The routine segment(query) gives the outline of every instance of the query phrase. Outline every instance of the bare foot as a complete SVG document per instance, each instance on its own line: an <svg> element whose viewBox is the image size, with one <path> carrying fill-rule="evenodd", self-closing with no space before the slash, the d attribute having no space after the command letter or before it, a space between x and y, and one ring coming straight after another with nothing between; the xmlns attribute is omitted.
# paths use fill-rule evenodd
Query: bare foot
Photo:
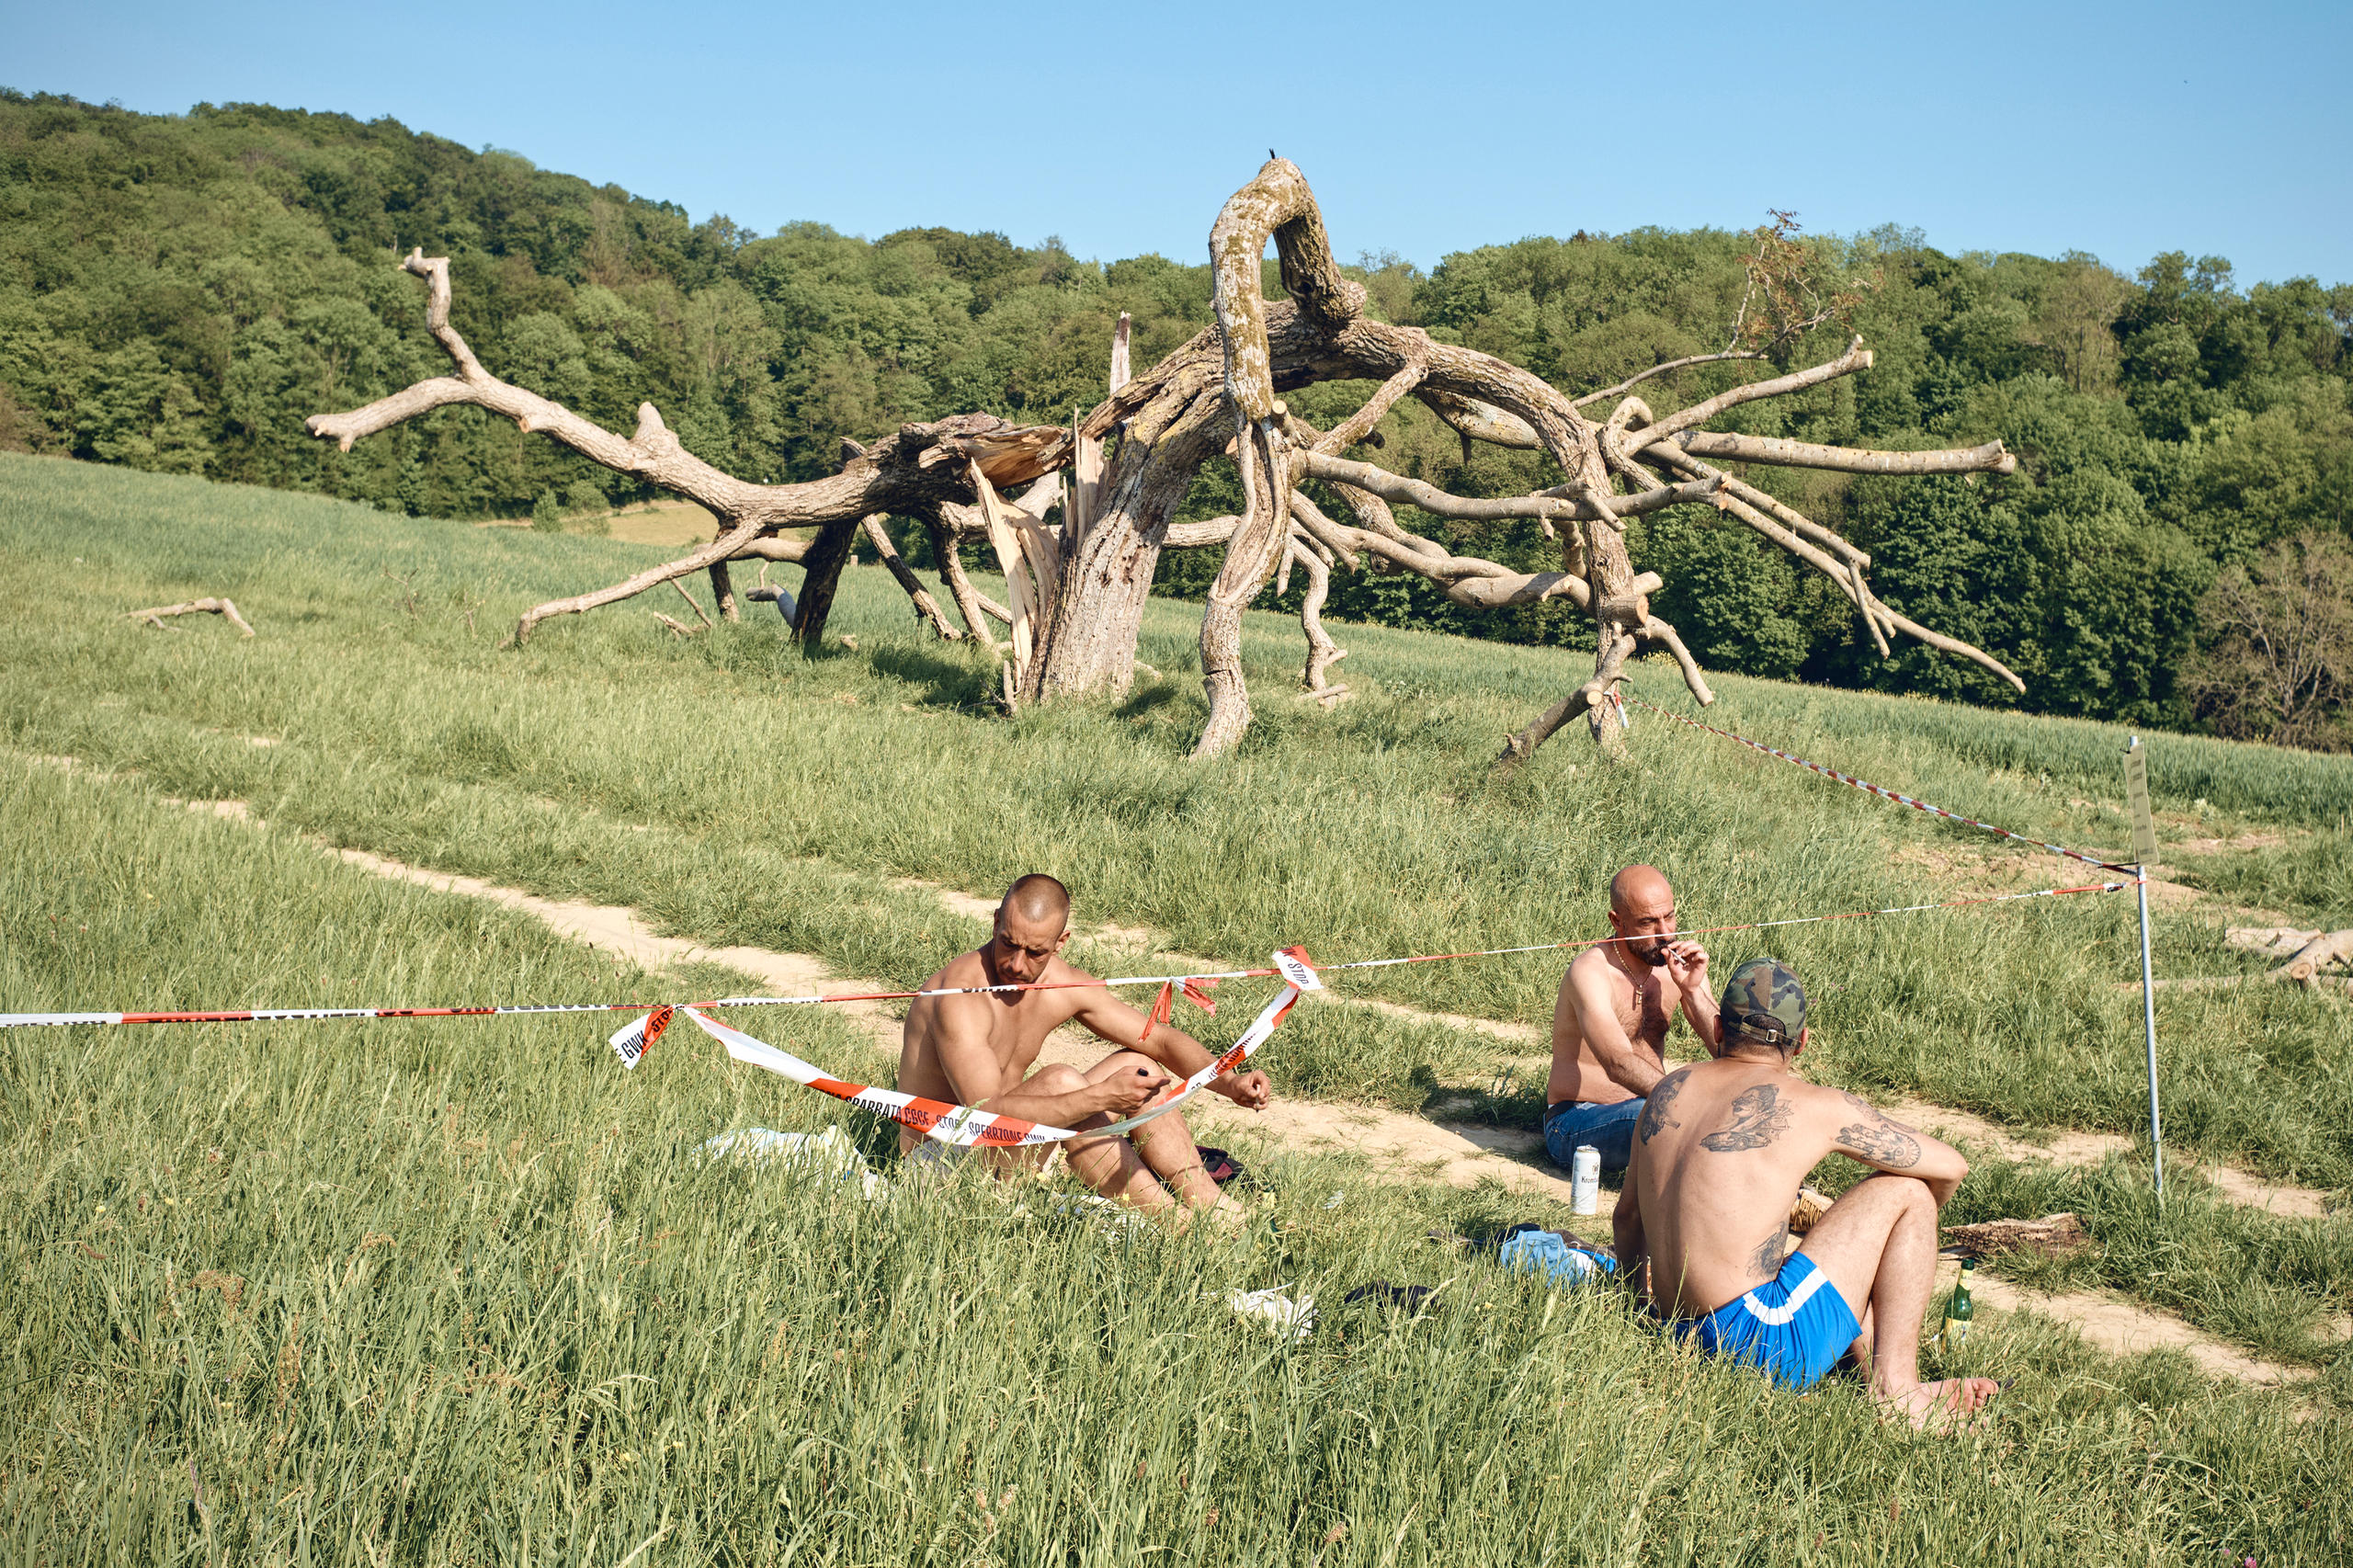
<svg viewBox="0 0 2353 1568"><path fill-rule="evenodd" d="M1207 1225L1214 1234L1230 1237L1241 1234L1250 1221L1250 1211L1228 1195L1220 1193L1213 1203L1200 1208L1194 1208L1181 1203L1171 1206L1162 1217L1178 1234L1189 1232L1196 1223Z"/></svg>
<svg viewBox="0 0 2353 1568"><path fill-rule="evenodd" d="M1915 1430L1949 1429L1971 1424L2003 1386L1992 1379L1967 1378L1922 1381L1904 1391L1889 1391L1879 1397L1891 1413L1901 1413Z"/></svg>

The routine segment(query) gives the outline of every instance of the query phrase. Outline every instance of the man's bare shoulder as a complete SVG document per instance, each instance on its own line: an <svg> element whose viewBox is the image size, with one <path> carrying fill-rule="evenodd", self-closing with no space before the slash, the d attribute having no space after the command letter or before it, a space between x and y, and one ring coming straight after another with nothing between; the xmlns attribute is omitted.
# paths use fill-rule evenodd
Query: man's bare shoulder
<svg viewBox="0 0 2353 1568"><path fill-rule="evenodd" d="M1597 988L1606 994L1631 984L1608 960L1606 947L1597 944L1580 954L1571 962L1563 977L1562 987L1564 993L1573 990L1593 991Z"/></svg>
<svg viewBox="0 0 2353 1568"><path fill-rule="evenodd" d="M1075 1016L1089 1001L1108 994L1098 978L1056 957L1051 960L1035 983L1037 989L1018 998L1026 1015L1046 1014L1063 1020Z"/></svg>

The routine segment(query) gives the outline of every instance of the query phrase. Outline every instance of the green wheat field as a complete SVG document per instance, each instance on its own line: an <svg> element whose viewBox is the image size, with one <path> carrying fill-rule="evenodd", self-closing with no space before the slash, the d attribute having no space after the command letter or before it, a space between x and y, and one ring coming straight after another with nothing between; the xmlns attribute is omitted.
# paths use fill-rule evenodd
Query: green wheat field
<svg viewBox="0 0 2353 1568"><path fill-rule="evenodd" d="M1238 1241L1103 1226L1051 1186L970 1183L871 1204L847 1186L700 1153L720 1132L840 1127L881 1164L886 1130L678 1033L625 1074L597 1016L0 1031L0 1237L8 1279L0 1344L0 1551L23 1563L2341 1563L2353 1554L2353 1005L2260 983L2161 995L2168 1152L2335 1192L2326 1219L2284 1219L2230 1205L2188 1169L2155 1206L2144 1148L2086 1170L1981 1158L1949 1221L2077 1210L2097 1244L2013 1273L2023 1284L2115 1290L2309 1376L2275 1390L2211 1381L2177 1352L2115 1358L2029 1315L1982 1323L1967 1369L2015 1380L1982 1431L1929 1438L1883 1426L1854 1382L1794 1398L1665 1343L1610 1290L1551 1290L1432 1239L1560 1212L1494 1184L1461 1190L1272 1143L1236 1145L1273 1192ZM398 517L315 498L0 454L0 1011L687 999L755 985L714 969L646 974L495 905L373 877L321 851L338 845L553 896L633 906L670 935L813 955L843 974L910 984L980 935L911 878L987 897L1029 869L1066 880L1082 920L1153 936L1075 944L1077 961L1127 971L1162 949L1246 963L1295 941L1322 961L1597 936L1608 876L1637 858L1665 868L1694 927L2096 881L2087 869L1906 811L1638 712L1631 766L1606 767L1574 728L1509 779L1487 772L1502 734L1580 679L1575 653L1336 626L1358 698L1329 714L1296 701L1297 626L1254 615L1245 642L1260 719L1238 756L1204 768L1184 759L1202 715L1190 607L1154 600L1140 653L1163 674L1119 702L1002 717L985 655L925 637L881 570L851 570L833 625L857 642L802 659L770 608L681 642L635 603L544 627L523 652L499 647L521 608L660 559L651 546ZM2070 1128L2145 1137L2136 925L2129 894L2095 894L1709 937L1720 963L1771 950L1814 988L1818 1079L1975 1112L2030 1138ZM2166 976L2253 975L2266 962L2222 941L2239 908L2330 929L2353 924L2353 760L2156 735L2150 766L2171 878L2206 895L2161 908L2155 960ZM2023 832L2122 854L2120 730L1725 677L1709 721ZM1261 1056L1281 1096L1535 1123L1543 1081L1489 1034L1359 1007L1300 1008ZM1352 974L1342 992L1473 1019L1543 1020L1563 960L1541 954ZM852 1078L890 1070L859 1023L803 1007L760 1014L754 1032ZM1227 1292L1280 1285L1323 1303L1313 1336L1280 1342L1232 1314ZM197 616L156 632L123 610L225 593L260 635ZM1441 1287L1421 1317L1341 1303L1372 1278ZM1233 982L1206 1039L1230 1040L1266 987ZM1636 689L1689 711L1671 666L1643 665ZM233 799L267 826L188 807Z"/></svg>

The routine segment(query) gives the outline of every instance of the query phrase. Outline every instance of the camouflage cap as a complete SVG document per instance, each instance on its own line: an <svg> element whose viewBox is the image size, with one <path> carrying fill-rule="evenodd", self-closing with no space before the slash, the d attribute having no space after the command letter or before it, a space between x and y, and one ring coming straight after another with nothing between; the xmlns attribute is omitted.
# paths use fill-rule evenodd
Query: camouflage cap
<svg viewBox="0 0 2353 1568"><path fill-rule="evenodd" d="M1733 972L1723 992L1720 1006L1720 1017L1727 1047L1739 1040L1786 1049L1795 1044L1805 1025L1807 1000L1798 978L1777 960L1759 958L1745 961Z"/></svg>

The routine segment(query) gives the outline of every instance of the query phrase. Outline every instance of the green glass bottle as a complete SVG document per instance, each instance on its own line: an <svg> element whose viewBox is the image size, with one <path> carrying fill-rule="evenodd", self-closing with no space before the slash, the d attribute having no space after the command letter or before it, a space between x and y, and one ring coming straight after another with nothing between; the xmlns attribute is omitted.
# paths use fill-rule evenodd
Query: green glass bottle
<svg viewBox="0 0 2353 1568"><path fill-rule="evenodd" d="M1944 1315L1940 1338L1944 1351L1948 1354L1957 1353L1965 1346L1973 1314L1973 1303L1970 1286L1974 1266L1974 1258L1964 1258L1961 1262L1960 1276L1949 1295Z"/></svg>

